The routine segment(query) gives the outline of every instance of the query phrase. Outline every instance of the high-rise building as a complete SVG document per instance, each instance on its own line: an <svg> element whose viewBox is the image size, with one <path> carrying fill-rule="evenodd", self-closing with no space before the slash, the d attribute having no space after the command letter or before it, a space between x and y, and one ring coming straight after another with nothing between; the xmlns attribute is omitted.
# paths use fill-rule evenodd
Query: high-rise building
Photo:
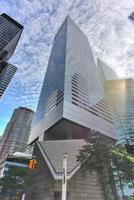
<svg viewBox="0 0 134 200"><path fill-rule="evenodd" d="M133 107L134 99L134 79L131 78L127 79L119 79L113 70L104 63L99 59L98 60L98 68L99 68L101 72L101 76L105 91L107 101L109 102L109 108L110 108L113 121L113 123L117 131L117 135L118 143L122 143L122 144L126 143L127 139L130 143L130 144L134 144L134 105Z"/></svg>
<svg viewBox="0 0 134 200"><path fill-rule="evenodd" d="M4 13L0 15L0 61L2 61L9 60L9 59L12 55L14 52L20 37L23 30L23 26L10 17Z"/></svg>
<svg viewBox="0 0 134 200"><path fill-rule="evenodd" d="M131 143L129 144L134 144L134 104L133 106L134 100L134 80L132 79L118 79L120 80L115 80L107 81L105 84L107 95L107 97L110 103L113 120L116 130L117 128L118 143L126 143L126 139L127 140Z"/></svg>
<svg viewBox="0 0 134 200"><path fill-rule="evenodd" d="M134 80L131 78L122 79L118 77L114 70L112 69L101 60L99 59L98 58L97 63L98 68L100 71L101 79L105 90L106 98L109 103L109 108L110 108L113 121L113 124L116 130L117 136L117 144L129 144L129 147L134 144L134 108L133 104L134 100ZM129 184L123 183L123 188L122 188L124 195L129 196L134 193L133 192L133 188L129 188ZM132 151L132 149L128 151Z"/></svg>
<svg viewBox="0 0 134 200"><path fill-rule="evenodd" d="M41 141L43 137L60 139L75 138L83 138L88 135L88 130L91 129L97 130L101 132L105 135L111 138L116 138L112 120L110 112L105 99L104 89L103 88L97 67L96 67L90 47L87 38L71 19L70 17L67 17L55 37L54 42L49 61L46 74L43 85L38 104L37 109L33 123L33 128L32 132L30 136L30 142L34 141L39 137Z"/></svg>
<svg viewBox="0 0 134 200"><path fill-rule="evenodd" d="M0 98L1 98L7 88L13 77L17 69L16 67L12 65L5 62L1 62L3 63L0 63L0 69L3 68L1 69L5 68L4 69L2 72L1 74L0 72Z"/></svg>
<svg viewBox="0 0 134 200"><path fill-rule="evenodd" d="M33 123L33 128L31 133L29 142L33 143L37 140L39 140L35 146L33 153L37 160L37 170L34 170L33 177L26 199L31 200L40 200L44 199L61 200L61 184L63 179L62 166L63 154L67 152L67 177L68 181L67 190L67 200L86 200L90 199L103 200L103 194L96 173L91 173L87 171L83 174L81 167L77 161L76 155L78 155L79 151L85 143L84 138L90 135L92 129L103 135L104 139L108 139L110 141L116 141L116 136L110 112L108 107L108 103L105 98L105 94L102 82L99 75L99 71L96 66L93 57L87 38L70 17L67 17L55 37L43 85L40 96L36 114Z"/></svg>
<svg viewBox="0 0 134 200"><path fill-rule="evenodd" d="M1 15L0 16L0 99L8 86L15 73L17 69L17 68L6 62L10 59L10 58L14 52L20 37L23 30L23 26L10 17L4 13ZM5 80L2 80L3 79Z"/></svg>
<svg viewBox="0 0 134 200"><path fill-rule="evenodd" d="M27 148L27 144L28 142L29 136L31 129L31 123L33 118L34 112L30 109L24 107L20 107L16 109L15 109L9 122L7 125L3 135L3 137L0 144L0 157L1 159L5 157L8 154L16 152L16 151L21 152L25 152Z"/></svg>

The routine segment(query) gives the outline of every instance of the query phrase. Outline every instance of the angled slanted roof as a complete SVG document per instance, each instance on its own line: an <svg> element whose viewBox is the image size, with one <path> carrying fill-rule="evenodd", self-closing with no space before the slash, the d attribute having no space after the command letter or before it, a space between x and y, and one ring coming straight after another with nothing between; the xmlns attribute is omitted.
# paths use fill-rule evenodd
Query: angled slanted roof
<svg viewBox="0 0 134 200"><path fill-rule="evenodd" d="M62 174L63 158L63 154L66 153L67 153L67 178L70 179L76 172L80 167L79 163L76 160L76 156L78 155L79 151L82 147L82 146L86 144L86 143L84 140L80 139L78 140L62 140L48 141L38 142L37 145L45 160L53 176L56 180L61 179L62 179Z"/></svg>
<svg viewBox="0 0 134 200"><path fill-rule="evenodd" d="M119 79L119 78L114 70L110 67L106 65L103 61L98 58L97 61L97 65L99 69L102 81L110 80L114 80Z"/></svg>

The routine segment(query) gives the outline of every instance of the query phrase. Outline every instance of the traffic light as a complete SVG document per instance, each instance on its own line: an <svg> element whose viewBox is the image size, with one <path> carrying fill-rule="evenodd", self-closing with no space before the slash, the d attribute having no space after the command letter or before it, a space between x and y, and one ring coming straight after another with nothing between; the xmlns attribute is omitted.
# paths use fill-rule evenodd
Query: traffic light
<svg viewBox="0 0 134 200"><path fill-rule="evenodd" d="M28 168L31 169L35 169L37 166L37 160L35 159L30 159L28 164Z"/></svg>

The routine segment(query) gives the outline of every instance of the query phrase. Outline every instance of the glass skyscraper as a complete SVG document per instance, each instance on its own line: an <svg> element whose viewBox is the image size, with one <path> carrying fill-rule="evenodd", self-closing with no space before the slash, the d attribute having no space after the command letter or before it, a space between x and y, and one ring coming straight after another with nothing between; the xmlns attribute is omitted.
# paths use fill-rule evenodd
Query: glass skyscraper
<svg viewBox="0 0 134 200"><path fill-rule="evenodd" d="M33 154L37 159L38 166L37 169L33 175L32 183L29 187L29 193L26 198L30 200L45 200L50 199L57 200L61 199L61 185L63 178L63 169L62 165L63 159L63 154L67 153L67 199L72 200L87 200L89 199L104 200L102 189L99 184L97 175L93 174L89 171L83 170L85 174L84 176L81 167L77 161L77 155L79 154L79 150L86 144L85 138L89 136L94 129L94 137L98 134L103 134L104 140L112 142L116 140L116 136L111 115L106 98L105 93L98 69L95 64L89 43L87 38L77 25L73 22L71 18L67 17L63 23L55 37L45 77L40 96L35 117L33 121L33 127L30 136L29 143L33 143L38 140L34 148Z"/></svg>
<svg viewBox="0 0 134 200"><path fill-rule="evenodd" d="M10 58L14 52L20 37L23 29L23 26L10 17L4 13L1 15L0 16L0 98L1 98L9 84L15 73L17 69L14 65L13 67L12 65L7 63Z"/></svg>
<svg viewBox="0 0 134 200"><path fill-rule="evenodd" d="M87 38L84 34L69 17L67 17L56 35L54 41L43 85L40 96L36 114L33 123L33 129L29 141L30 143L39 138L39 140L48 139L74 139L83 138L88 135L89 130L93 130L100 131L104 135L110 138L114 139L116 138L110 111L108 107L108 103L105 98L105 94L98 70L95 64L89 43Z"/></svg>
<svg viewBox="0 0 134 200"><path fill-rule="evenodd" d="M2 97L6 90L14 75L17 70L17 67L14 66L5 62L3 62L2 65L3 68L4 66L4 69L2 73L0 75L0 98Z"/></svg>
<svg viewBox="0 0 134 200"><path fill-rule="evenodd" d="M29 137L29 136L31 129L31 123L33 118L34 112L30 109L24 107L20 107L16 109L15 109L10 120L7 125L3 135L3 137L0 143L0 160L1 160L6 157L7 154L11 154L17 151L20 152L25 152L27 148L27 144Z"/></svg>
<svg viewBox="0 0 134 200"><path fill-rule="evenodd" d="M119 80L115 80L107 81L105 82L105 86L107 94L107 97L110 103L111 110L114 124L116 129L117 129L118 135L117 133L119 143L126 143L126 139L127 140L131 143L129 144L134 144L134 80L132 79L121 79Z"/></svg>
<svg viewBox="0 0 134 200"><path fill-rule="evenodd" d="M14 52L19 39L23 29L23 26L10 17L4 13L0 15L0 55L1 61L6 60L7 60L11 57Z"/></svg>
<svg viewBox="0 0 134 200"><path fill-rule="evenodd" d="M126 143L127 139L130 143L134 143L134 105L133 107L134 99L134 79L130 78L126 79L119 79L117 75L112 69L99 59L98 60L98 69L100 70L101 78L104 88L106 96L106 98L110 108L114 126L117 132L117 135L118 143Z"/></svg>

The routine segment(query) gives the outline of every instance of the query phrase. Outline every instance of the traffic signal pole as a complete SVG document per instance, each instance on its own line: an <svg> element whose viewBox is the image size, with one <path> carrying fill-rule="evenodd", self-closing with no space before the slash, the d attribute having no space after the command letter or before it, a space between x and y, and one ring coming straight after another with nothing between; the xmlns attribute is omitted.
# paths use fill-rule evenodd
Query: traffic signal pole
<svg viewBox="0 0 134 200"><path fill-rule="evenodd" d="M67 154L64 154L63 159L63 167L62 180L62 200L66 200L67 192Z"/></svg>

